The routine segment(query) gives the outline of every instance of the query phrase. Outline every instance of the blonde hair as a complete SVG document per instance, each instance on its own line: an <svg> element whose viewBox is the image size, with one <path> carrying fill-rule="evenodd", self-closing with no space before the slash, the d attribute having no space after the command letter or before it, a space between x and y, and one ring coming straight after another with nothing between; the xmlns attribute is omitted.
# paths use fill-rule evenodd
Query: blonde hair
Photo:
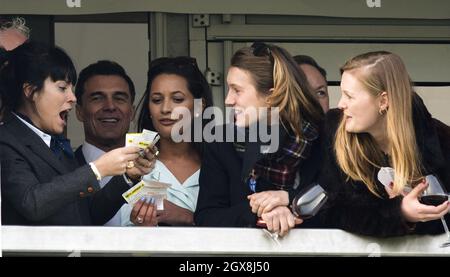
<svg viewBox="0 0 450 277"><path fill-rule="evenodd" d="M420 162L412 117L412 111L413 91L411 82L405 66L400 57L392 53L382 51L366 53L355 57L346 62L341 68L341 72L351 72L352 76L358 79L367 91L374 96L378 96L383 92L387 93L389 101L389 108L386 112L387 137L390 143L391 162L395 172L393 191L398 195L407 184L419 179L421 175ZM338 164L344 172L348 175L348 179L362 181L372 193L379 196L373 177L381 166L384 159L384 155L374 140L372 136L367 133L351 133L345 131L345 118L342 118L336 133L335 142L335 152Z"/></svg>
<svg viewBox="0 0 450 277"><path fill-rule="evenodd" d="M255 49L252 47L246 47L239 50L234 54L231 60L231 66L246 70L252 77L255 87L258 92L268 96L267 99L270 107L278 107L282 124L286 124L294 133L298 142L303 136L302 128L304 119L318 127L323 117L323 112L319 103L310 90L307 84L306 78L303 72L299 70L295 61L287 51L280 47L274 45L262 44L266 48L266 52L261 55L255 55Z"/></svg>

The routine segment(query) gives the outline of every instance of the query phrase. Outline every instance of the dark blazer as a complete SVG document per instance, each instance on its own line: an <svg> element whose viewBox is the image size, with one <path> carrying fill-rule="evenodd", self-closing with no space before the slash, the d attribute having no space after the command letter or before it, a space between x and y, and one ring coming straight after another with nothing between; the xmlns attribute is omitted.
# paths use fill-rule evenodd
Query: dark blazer
<svg viewBox="0 0 450 277"><path fill-rule="evenodd" d="M109 221L122 206L122 205L126 203L122 195L122 194L131 187L126 182L122 175L112 177L110 181L101 189L102 197L98 197L95 202L91 201L94 208L99 209L92 213L92 218L94 223L102 225ZM79 166L83 166L87 164L84 156L82 150L82 145L75 150L74 154Z"/></svg>
<svg viewBox="0 0 450 277"><path fill-rule="evenodd" d="M249 227L256 227L257 216L252 213L247 196L253 193L245 182L245 178L258 160L262 157L259 143L248 143L245 154L242 159L235 149L233 143L229 142L215 142L205 144L199 180L200 187L196 211L194 215L194 220L197 226ZM321 161L319 137L318 142L313 144L309 158L301 163L299 170L300 176L300 184L296 190L289 191L290 200L303 188L313 182L318 176ZM281 138L280 143L281 146L286 135L280 127ZM267 190L264 188L257 187L257 191Z"/></svg>
<svg viewBox="0 0 450 277"><path fill-rule="evenodd" d="M104 224L110 218L105 218L105 214L113 214L119 209L108 204L108 191L99 190L99 186L94 174L88 165L79 167L74 158L69 158L64 155L59 160L40 137L14 115L10 114L5 117L0 129L1 182L2 204L2 222L6 225L81 225Z"/></svg>
<svg viewBox="0 0 450 277"><path fill-rule="evenodd" d="M329 193L330 197L326 206L319 215L324 224L359 234L384 237L389 236L396 236L408 234L429 234L440 233L444 231L440 219L423 223L412 224L405 221L401 212L401 196L390 199L383 186L377 179L375 170L373 179L377 181L377 187L382 199L376 196L368 190L365 184L359 181L347 181L346 176L340 169L337 164L333 149L334 136L342 114L338 109L328 111L325 127L326 132L325 139L325 159L320 181ZM421 99L417 96L414 101L413 119L418 146L423 165L423 174L436 174L449 192L450 190L450 127L431 117ZM447 222L450 217L447 213ZM390 166L386 164L382 166Z"/></svg>

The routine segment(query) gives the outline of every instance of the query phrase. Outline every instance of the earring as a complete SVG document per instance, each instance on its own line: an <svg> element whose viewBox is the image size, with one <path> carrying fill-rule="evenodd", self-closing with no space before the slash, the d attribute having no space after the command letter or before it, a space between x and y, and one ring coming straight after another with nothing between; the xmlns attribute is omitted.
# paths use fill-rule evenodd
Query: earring
<svg viewBox="0 0 450 277"><path fill-rule="evenodd" d="M200 113L196 112L194 115L195 119L196 118L200 117Z"/></svg>
<svg viewBox="0 0 450 277"><path fill-rule="evenodd" d="M386 114L387 110L388 109L384 109L380 108L379 110L379 114L382 116Z"/></svg>

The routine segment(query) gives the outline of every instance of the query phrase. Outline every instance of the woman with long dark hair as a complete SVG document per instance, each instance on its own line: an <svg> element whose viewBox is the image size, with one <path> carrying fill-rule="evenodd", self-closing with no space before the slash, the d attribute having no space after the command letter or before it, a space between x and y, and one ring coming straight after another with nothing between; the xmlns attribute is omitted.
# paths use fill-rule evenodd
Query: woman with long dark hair
<svg viewBox="0 0 450 277"><path fill-rule="evenodd" d="M196 209L199 186L199 177L203 144L194 140L194 126L202 131L204 125L203 116L203 111L212 105L212 96L208 83L198 67L194 58L182 56L171 58L165 57L153 60L150 65L146 90L141 101L141 108L138 119L138 130L146 129L158 132L161 138L157 144L159 151L154 168L150 174L144 176L144 180L156 179L171 185L168 189L167 198L164 202L164 210L157 211L150 205L141 201L134 206L130 219L136 225L194 225L193 213ZM176 134L185 138L175 138ZM174 132L178 125L183 126ZM184 111L180 117L179 111ZM197 127L193 124L197 122Z"/></svg>

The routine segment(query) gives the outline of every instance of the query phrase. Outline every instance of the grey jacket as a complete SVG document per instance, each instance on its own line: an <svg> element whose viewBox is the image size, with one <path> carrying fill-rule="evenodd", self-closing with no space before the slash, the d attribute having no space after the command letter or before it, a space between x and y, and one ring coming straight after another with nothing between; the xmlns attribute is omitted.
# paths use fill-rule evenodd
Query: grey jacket
<svg viewBox="0 0 450 277"><path fill-rule="evenodd" d="M5 119L0 128L1 187L2 205L2 225L101 225L108 221L123 204L121 194L129 188L126 182L120 177L115 177L115 181L106 186L101 190L94 174L88 165L78 166L77 160L63 155L59 160L38 135L31 130L15 116L10 114Z"/></svg>

